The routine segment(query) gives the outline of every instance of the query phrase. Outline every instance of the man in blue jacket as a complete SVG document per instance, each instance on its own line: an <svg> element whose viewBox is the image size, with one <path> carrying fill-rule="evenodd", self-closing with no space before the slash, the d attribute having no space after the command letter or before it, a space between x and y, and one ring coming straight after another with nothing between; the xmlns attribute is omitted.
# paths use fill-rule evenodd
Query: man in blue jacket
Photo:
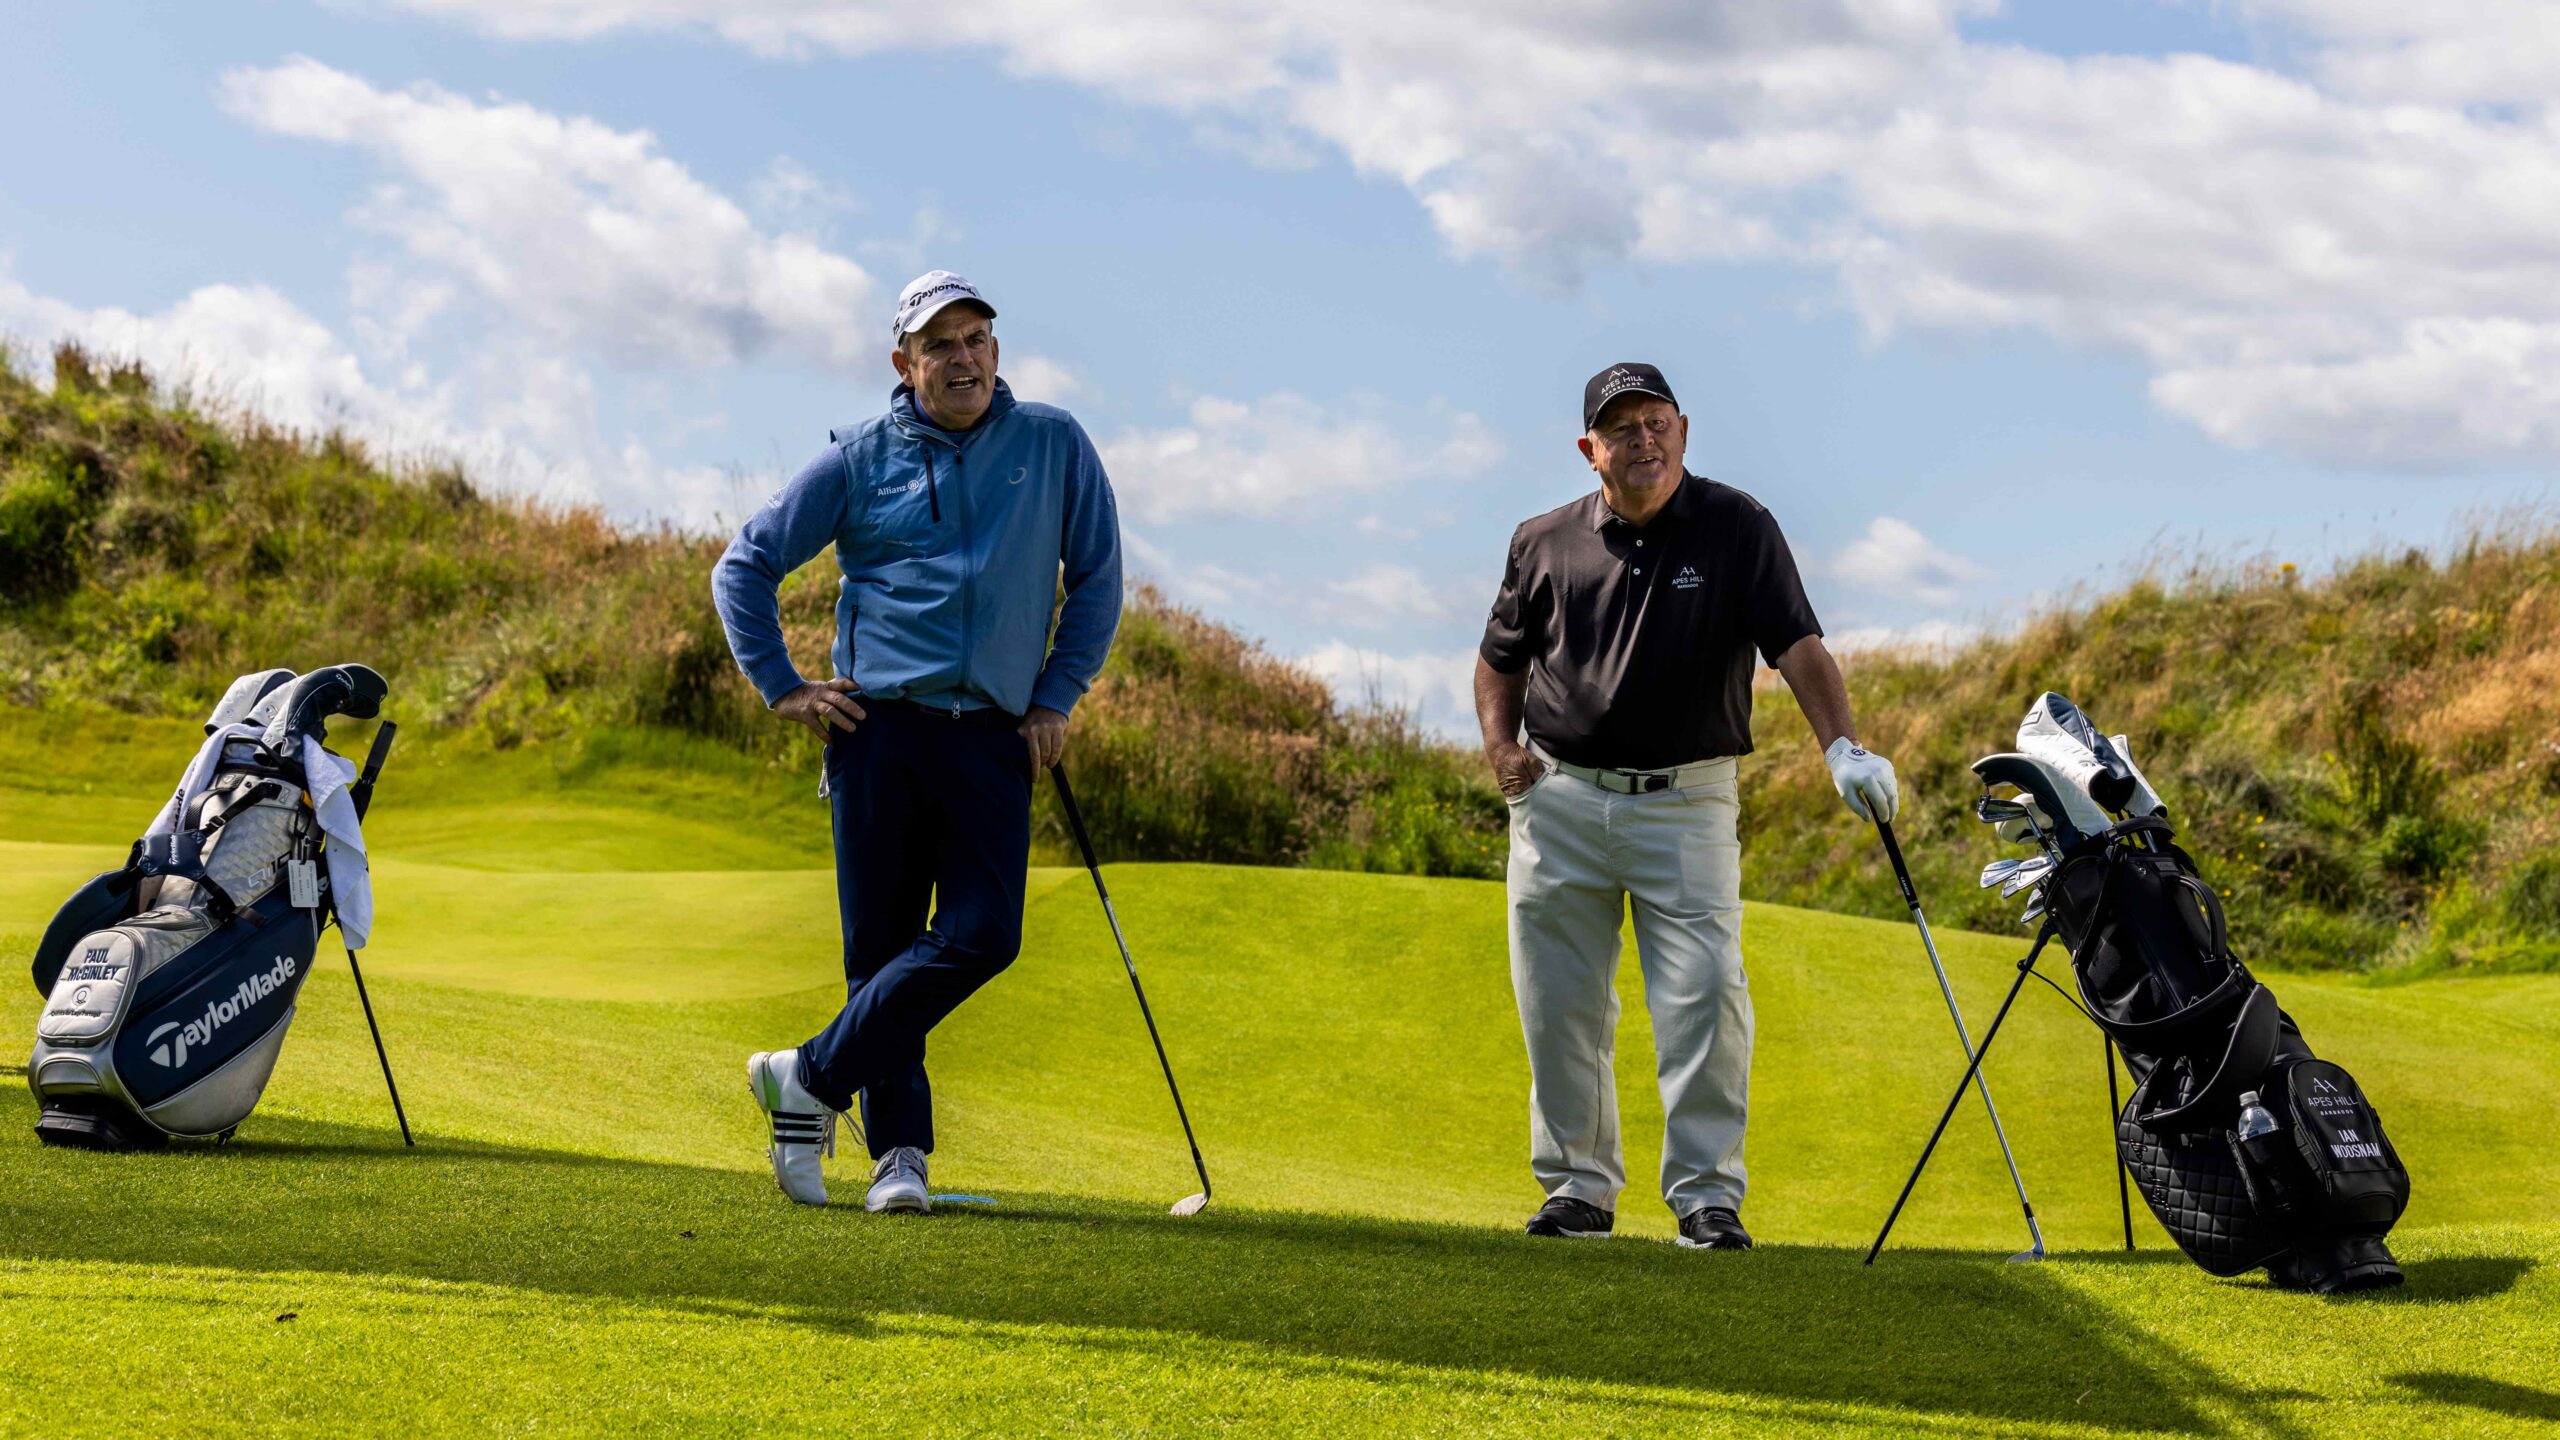
<svg viewBox="0 0 2560 1440"><path fill-rule="evenodd" d="M1020 941L1033 779L1062 756L1072 708L1100 670L1118 622L1122 593L1115 500L1093 444L1065 410L1015 400L999 376L993 309L962 276L933 270L904 288L894 319L896 385L888 414L831 434L831 444L744 525L714 570L713 594L737 663L775 713L820 735L832 818L848 1001L834 1021L796 1048L751 1056L749 1084L769 1120L769 1156L778 1185L796 1202L826 1204L821 1158L833 1152L835 1118L859 1097L873 1168L867 1210L927 1211L926 1158L933 1146L925 1051L927 1032L1016 957ZM780 625L777 592L785 577L833 543L842 575L830 680L806 681L793 666ZM1062 570L1065 597L1050 625Z"/></svg>

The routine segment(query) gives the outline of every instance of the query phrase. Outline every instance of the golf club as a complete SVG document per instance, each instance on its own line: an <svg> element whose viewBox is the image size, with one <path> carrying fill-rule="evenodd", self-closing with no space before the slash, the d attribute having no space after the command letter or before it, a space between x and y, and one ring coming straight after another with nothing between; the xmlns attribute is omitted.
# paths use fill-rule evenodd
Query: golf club
<svg viewBox="0 0 2560 1440"><path fill-rule="evenodd" d="M2052 867L2049 861L2039 858L2022 863L2006 877L2000 888L2001 898L2009 898L2022 890L2040 883L2049 874Z"/></svg>
<svg viewBox="0 0 2560 1440"><path fill-rule="evenodd" d="M2014 858L2004 858L1987 863L1982 869L1979 880L1979 888L1990 888L2004 881L2022 865L2022 860Z"/></svg>
<svg viewBox="0 0 2560 1440"><path fill-rule="evenodd" d="M1052 763L1049 770L1077 845L1092 878L1146 1024L1180 1120L1202 1188L1172 1205L1170 1213L1181 1218L1196 1215L1208 1206L1211 1196L1210 1180L1134 963L1099 868L1098 860L1062 763Z"/></svg>
<svg viewBox="0 0 2560 1440"><path fill-rule="evenodd" d="M2012 1179L2032 1241L2030 1250L2011 1256L2011 1262L2040 1261L2048 1255L2046 1244L1984 1077L1980 1074L1979 1057L1973 1046L1890 822L1879 820L1877 829L1922 941L1969 1064L1968 1075L1980 1093Z"/></svg>

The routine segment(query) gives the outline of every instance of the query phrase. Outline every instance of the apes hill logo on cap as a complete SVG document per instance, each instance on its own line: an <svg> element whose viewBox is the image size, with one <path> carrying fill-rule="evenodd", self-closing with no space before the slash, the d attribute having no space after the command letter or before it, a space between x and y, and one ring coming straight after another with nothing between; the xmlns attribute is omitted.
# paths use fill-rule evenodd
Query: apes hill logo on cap
<svg viewBox="0 0 2560 1440"><path fill-rule="evenodd" d="M229 997L209 1002L200 1017L184 1022L168 1022L154 1028L147 1037L149 1059L165 1068L184 1068L192 1048L208 1044L218 1030L239 1017L246 1010L282 989L299 972L296 960L288 955L278 955L270 969L246 977Z"/></svg>

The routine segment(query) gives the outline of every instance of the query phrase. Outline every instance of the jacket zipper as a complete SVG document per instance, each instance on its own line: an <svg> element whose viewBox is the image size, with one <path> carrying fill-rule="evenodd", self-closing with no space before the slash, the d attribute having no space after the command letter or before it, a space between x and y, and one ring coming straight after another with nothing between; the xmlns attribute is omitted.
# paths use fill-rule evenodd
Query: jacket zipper
<svg viewBox="0 0 2560 1440"><path fill-rule="evenodd" d="M965 452L955 443L956 500L960 514L960 582L962 595L959 684L965 685L969 676L974 627L974 590L971 548L973 543L973 512L965 480ZM952 712L955 719L960 717L959 690L955 685Z"/></svg>
<svg viewBox="0 0 2560 1440"><path fill-rule="evenodd" d="M938 490L932 453L932 442L926 440L921 447L927 472L928 494L931 517L938 525L942 519L938 498Z"/></svg>

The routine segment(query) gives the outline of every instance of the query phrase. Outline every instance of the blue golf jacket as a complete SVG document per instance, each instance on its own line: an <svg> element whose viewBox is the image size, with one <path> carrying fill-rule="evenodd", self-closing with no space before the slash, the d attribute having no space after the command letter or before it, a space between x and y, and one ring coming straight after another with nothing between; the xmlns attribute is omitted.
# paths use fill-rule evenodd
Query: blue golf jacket
<svg viewBox="0 0 2560 1440"><path fill-rule="evenodd" d="M713 570L713 596L737 664L770 706L804 683L789 655L779 620L778 588L785 577L832 543L842 575L832 658L835 674L853 679L864 694L959 711L990 706L1018 715L1033 705L1068 714L1099 672L1117 626L1122 598L1119 533L1112 491L1094 446L1073 416L1054 406L1016 401L1000 379L986 416L968 432L945 432L924 416L907 384L896 387L888 414L831 433L831 445L749 518ZM1049 630L1063 564L1065 597Z"/></svg>

